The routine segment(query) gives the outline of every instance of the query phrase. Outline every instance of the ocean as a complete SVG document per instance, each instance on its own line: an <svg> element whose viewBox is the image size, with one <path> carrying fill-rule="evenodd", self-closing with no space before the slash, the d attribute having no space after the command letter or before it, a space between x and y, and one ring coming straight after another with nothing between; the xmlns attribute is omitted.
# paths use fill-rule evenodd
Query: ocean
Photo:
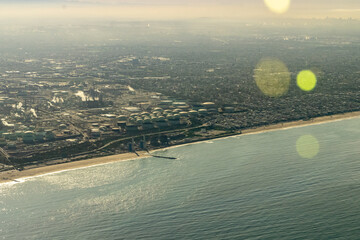
<svg viewBox="0 0 360 240"><path fill-rule="evenodd" d="M321 124L232 137L176 147L158 151L157 155L176 157L176 160L153 158L137 159L72 170L24 179L19 183L0 184L0 239L178 239L360 239L360 118L355 118Z"/></svg>

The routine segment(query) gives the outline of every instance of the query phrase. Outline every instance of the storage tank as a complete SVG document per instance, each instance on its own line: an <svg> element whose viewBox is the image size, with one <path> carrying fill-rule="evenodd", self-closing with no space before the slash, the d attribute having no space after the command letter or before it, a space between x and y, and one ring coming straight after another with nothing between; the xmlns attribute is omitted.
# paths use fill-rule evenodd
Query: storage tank
<svg viewBox="0 0 360 240"><path fill-rule="evenodd" d="M150 117L145 117L143 121L143 123L151 123L151 121Z"/></svg>
<svg viewBox="0 0 360 240"><path fill-rule="evenodd" d="M34 141L34 132L32 131L27 131L25 132L24 133L23 138L23 142L26 143L33 143Z"/></svg>
<svg viewBox="0 0 360 240"><path fill-rule="evenodd" d="M120 121L126 121L127 120L127 116L123 115L119 115L118 117L117 115L117 120Z"/></svg>
<svg viewBox="0 0 360 240"><path fill-rule="evenodd" d="M178 114L173 115L169 120L169 123L172 125L179 125L180 123L180 115Z"/></svg>
<svg viewBox="0 0 360 240"><path fill-rule="evenodd" d="M164 114L165 115L172 113L172 111L170 110L166 110L163 112Z"/></svg>
<svg viewBox="0 0 360 240"><path fill-rule="evenodd" d="M196 117L198 114L199 113L195 110L191 110L190 109L189 114L191 117Z"/></svg>
<svg viewBox="0 0 360 240"><path fill-rule="evenodd" d="M201 104L203 105L202 106L207 109L214 108L215 108L215 103L213 102L205 102Z"/></svg>
<svg viewBox="0 0 360 240"><path fill-rule="evenodd" d="M9 133L8 138L8 140L12 141L16 141L17 139L17 134L15 133Z"/></svg>
<svg viewBox="0 0 360 240"><path fill-rule="evenodd" d="M138 131L138 126L133 124L127 124L126 127L126 131L129 132L134 132Z"/></svg>
<svg viewBox="0 0 360 240"><path fill-rule="evenodd" d="M3 147L7 145L7 143L5 139L6 138L0 138L0 147Z"/></svg>
<svg viewBox="0 0 360 240"><path fill-rule="evenodd" d="M174 102L173 105L175 107L187 107L188 106L186 102Z"/></svg>
<svg viewBox="0 0 360 240"><path fill-rule="evenodd" d="M101 135L100 129L96 128L92 128L91 131L91 136L97 138L95 137L100 137Z"/></svg>
<svg viewBox="0 0 360 240"><path fill-rule="evenodd" d="M7 133L2 133L2 137L8 140L9 140L10 136L10 133L9 133L5 132Z"/></svg>
<svg viewBox="0 0 360 240"><path fill-rule="evenodd" d="M182 117L188 117L188 112L182 111L180 113L179 111L179 115Z"/></svg>
<svg viewBox="0 0 360 240"><path fill-rule="evenodd" d="M159 116L157 115L161 115L161 112L159 111L154 111L153 114L154 115Z"/></svg>
<svg viewBox="0 0 360 240"><path fill-rule="evenodd" d="M170 114L170 113L166 115L166 119L170 120L173 119L173 114Z"/></svg>
<svg viewBox="0 0 360 240"><path fill-rule="evenodd" d="M16 138L22 138L24 133L23 131L15 131Z"/></svg>
<svg viewBox="0 0 360 240"><path fill-rule="evenodd" d="M115 127L111 128L112 131L116 133L120 132L120 128L113 128Z"/></svg>
<svg viewBox="0 0 360 240"><path fill-rule="evenodd" d="M160 116L156 122L156 124L159 128L163 128L168 126L168 124L165 119L165 117L161 116L161 118Z"/></svg>
<svg viewBox="0 0 360 240"><path fill-rule="evenodd" d="M44 136L45 134L41 132L36 132L35 135L35 141L41 142L44 141Z"/></svg>
<svg viewBox="0 0 360 240"><path fill-rule="evenodd" d="M123 129L126 127L126 121L119 121L118 120L117 125Z"/></svg>
<svg viewBox="0 0 360 240"><path fill-rule="evenodd" d="M136 118L136 123L140 125L141 124L143 123L143 119L139 117Z"/></svg>
<svg viewBox="0 0 360 240"><path fill-rule="evenodd" d="M144 122L142 126L144 130L154 129L152 128L154 128L154 124L151 122Z"/></svg>
<svg viewBox="0 0 360 240"><path fill-rule="evenodd" d="M208 110L206 109L199 109L198 113L201 115L207 115L208 114Z"/></svg>
<svg viewBox="0 0 360 240"><path fill-rule="evenodd" d="M8 149L13 150L17 149L16 144L14 143L8 143L7 145Z"/></svg>
<svg viewBox="0 0 360 240"><path fill-rule="evenodd" d="M160 101L159 105L166 106L168 106L172 104L174 102L171 100L164 100Z"/></svg>
<svg viewBox="0 0 360 240"><path fill-rule="evenodd" d="M55 134L50 130L46 130L45 133L45 139L49 141L53 141L55 138Z"/></svg>
<svg viewBox="0 0 360 240"><path fill-rule="evenodd" d="M151 115L150 118L152 122L159 120L158 119L158 117L153 115Z"/></svg>

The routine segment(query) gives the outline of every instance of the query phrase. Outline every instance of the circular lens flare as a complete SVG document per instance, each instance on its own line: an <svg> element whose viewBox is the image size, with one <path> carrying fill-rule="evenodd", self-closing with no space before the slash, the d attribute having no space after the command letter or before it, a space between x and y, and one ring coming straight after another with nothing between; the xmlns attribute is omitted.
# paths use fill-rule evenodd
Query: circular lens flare
<svg viewBox="0 0 360 240"><path fill-rule="evenodd" d="M282 14L286 12L289 9L290 5L290 0L264 0L264 2L269 9L273 12L278 14Z"/></svg>
<svg viewBox="0 0 360 240"><path fill-rule="evenodd" d="M300 89L304 91L310 91L314 89L317 83L317 79L315 74L312 71L308 70L302 70L297 76L297 84Z"/></svg>
<svg viewBox="0 0 360 240"><path fill-rule="evenodd" d="M319 148L320 148L318 140L313 136L311 135L303 135L297 140L296 145L296 149L298 153L302 158L311 159L315 157L319 152Z"/></svg>
<svg viewBox="0 0 360 240"><path fill-rule="evenodd" d="M291 79L289 70L283 62L277 59L265 58L260 61L256 67L254 71L254 78L257 85L260 90L266 95L272 97L279 97L283 95L288 91Z"/></svg>

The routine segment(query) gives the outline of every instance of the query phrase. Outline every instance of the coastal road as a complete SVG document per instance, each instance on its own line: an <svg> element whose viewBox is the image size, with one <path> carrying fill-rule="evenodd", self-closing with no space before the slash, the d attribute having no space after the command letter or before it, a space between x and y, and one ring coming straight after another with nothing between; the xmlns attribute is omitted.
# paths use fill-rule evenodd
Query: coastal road
<svg viewBox="0 0 360 240"><path fill-rule="evenodd" d="M127 140L131 140L131 139L140 137L145 136L155 136L161 134L166 134L178 132L187 131L204 127L207 127L208 125L209 124L204 124L199 126L187 128L181 129L171 130L159 132L156 132L144 134L128 137L123 138L114 140L106 144L101 147L91 151L92 152L100 151L110 146L115 143Z"/></svg>

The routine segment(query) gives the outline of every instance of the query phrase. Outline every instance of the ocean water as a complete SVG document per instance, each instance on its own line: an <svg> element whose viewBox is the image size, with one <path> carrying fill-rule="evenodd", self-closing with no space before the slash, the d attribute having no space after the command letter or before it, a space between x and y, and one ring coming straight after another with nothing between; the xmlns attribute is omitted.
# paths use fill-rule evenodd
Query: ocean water
<svg viewBox="0 0 360 240"><path fill-rule="evenodd" d="M16 184L0 184L0 239L218 239L360 239L360 117L335 122L256 134L239 136L189 145L158 151L158 155L177 157L177 160L149 158L119 162L31 178Z"/></svg>

